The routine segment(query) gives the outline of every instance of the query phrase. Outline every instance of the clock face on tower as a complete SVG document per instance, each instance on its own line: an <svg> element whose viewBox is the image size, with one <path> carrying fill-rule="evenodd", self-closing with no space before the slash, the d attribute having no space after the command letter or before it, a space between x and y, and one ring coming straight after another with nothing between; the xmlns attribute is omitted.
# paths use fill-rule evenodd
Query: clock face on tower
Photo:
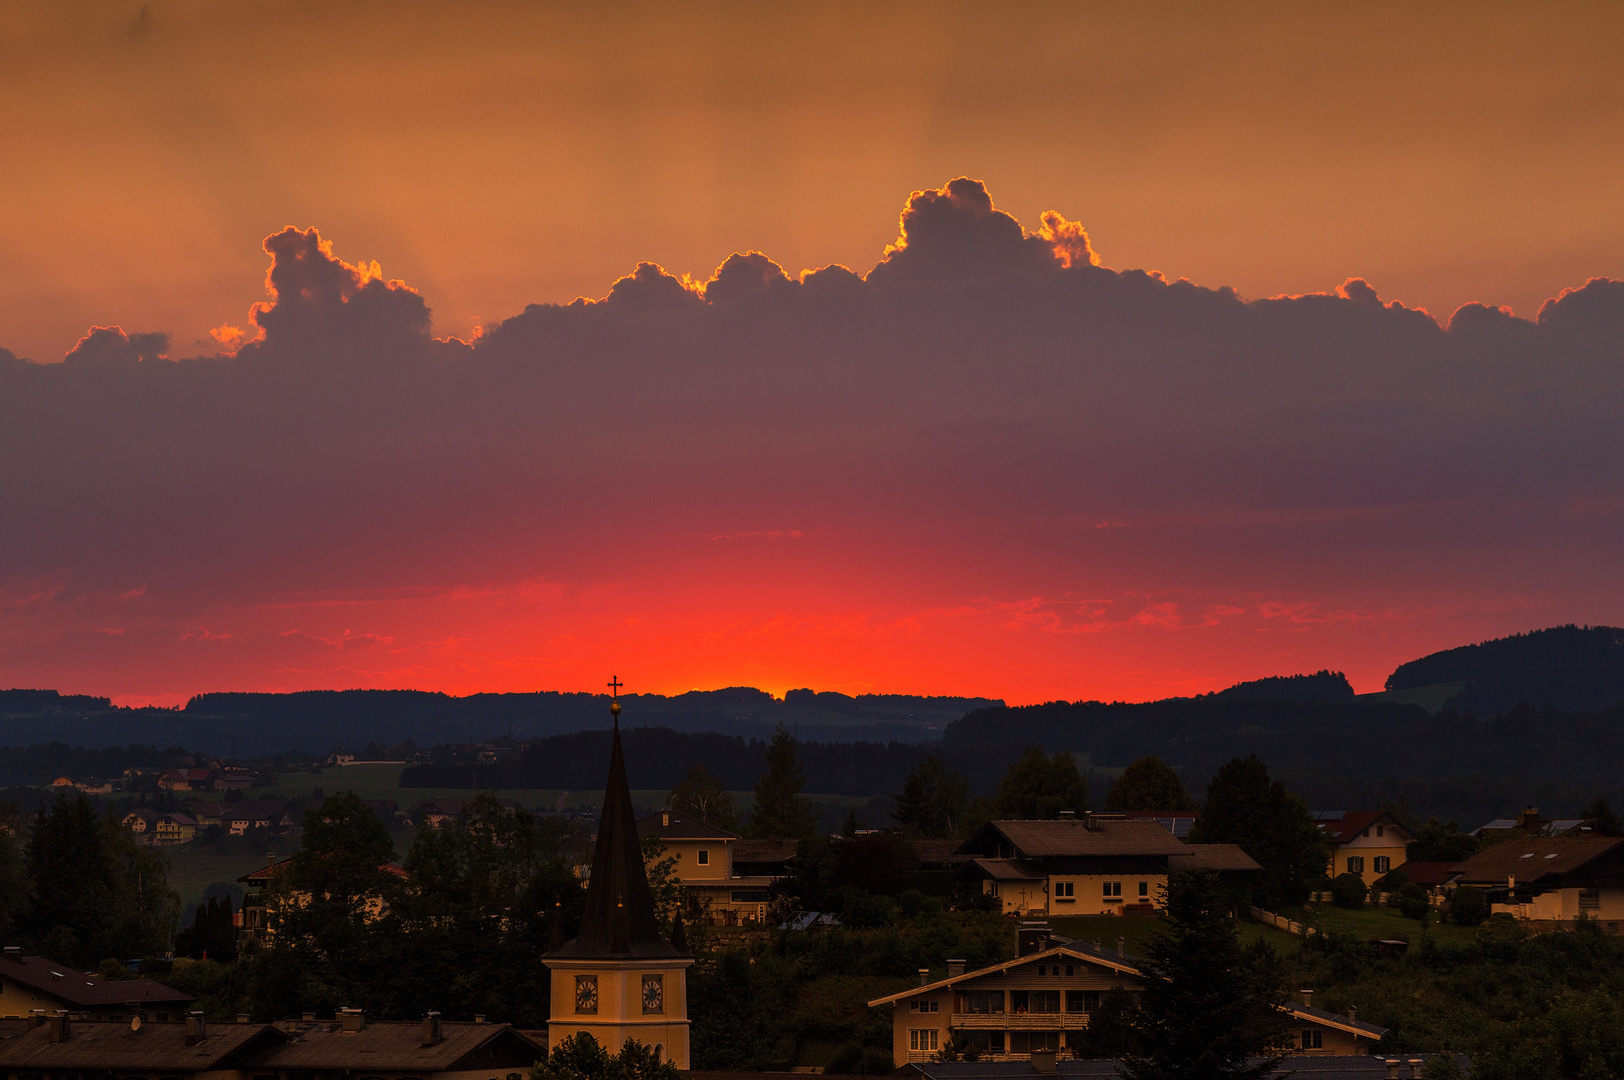
<svg viewBox="0 0 1624 1080"><path fill-rule="evenodd" d="M642 980L642 1001L644 1014L663 1012L663 975L645 975Z"/></svg>
<svg viewBox="0 0 1624 1080"><path fill-rule="evenodd" d="M597 977L590 975L577 975L576 980L576 1012L593 1014L597 1013L598 997Z"/></svg>

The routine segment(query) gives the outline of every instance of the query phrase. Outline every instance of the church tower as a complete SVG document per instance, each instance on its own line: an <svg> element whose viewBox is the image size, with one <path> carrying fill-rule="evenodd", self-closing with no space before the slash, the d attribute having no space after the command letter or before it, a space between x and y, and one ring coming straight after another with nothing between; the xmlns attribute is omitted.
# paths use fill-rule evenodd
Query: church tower
<svg viewBox="0 0 1624 1080"><path fill-rule="evenodd" d="M652 895L644 868L618 728L619 701L612 699L613 737L608 776L579 936L555 947L541 959L551 971L550 1047L579 1032L587 1032L613 1054L630 1038L651 1047L682 1071L690 1068L689 1021L687 1015L686 970L694 960L683 948L680 914L674 932L675 944L660 937ZM616 680L609 684L617 699L620 683Z"/></svg>

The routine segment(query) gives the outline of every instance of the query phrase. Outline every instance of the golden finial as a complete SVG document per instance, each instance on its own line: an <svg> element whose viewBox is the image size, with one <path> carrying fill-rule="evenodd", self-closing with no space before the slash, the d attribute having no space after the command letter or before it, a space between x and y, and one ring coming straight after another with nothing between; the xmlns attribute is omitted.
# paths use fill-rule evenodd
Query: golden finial
<svg viewBox="0 0 1624 1080"><path fill-rule="evenodd" d="M611 714L617 717L621 711L621 707L618 702L618 691L624 684L620 683L617 676L613 676L611 681L608 685L611 690L612 699L610 708Z"/></svg>

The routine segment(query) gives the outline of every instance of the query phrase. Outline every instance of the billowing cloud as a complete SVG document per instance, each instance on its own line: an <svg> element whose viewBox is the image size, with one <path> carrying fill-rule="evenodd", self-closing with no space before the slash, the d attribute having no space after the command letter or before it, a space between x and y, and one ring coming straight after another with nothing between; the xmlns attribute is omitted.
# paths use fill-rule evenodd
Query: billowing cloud
<svg viewBox="0 0 1624 1080"><path fill-rule="evenodd" d="M1051 211L1029 232L970 178L909 197L897 240L865 274L838 266L794 273L754 250L690 278L645 261L596 299L532 306L465 341L434 338L427 300L368 261L347 262L312 228L268 237L267 297L249 313L254 334L216 334L236 355L172 359L165 336L94 327L61 365L0 362L0 602L0 663L19 681L131 694L331 682L456 688L586 685L609 656L636 659L668 688L745 681L1052 697L1134 696L1292 670L1343 667L1368 686L1420 650L1552 621L1624 618L1614 562L1624 461L1624 283L1599 278L1549 301L1532 322L1485 303L1464 306L1443 325L1353 276L1328 293L1260 299L1101 263L1082 224ZM342 669L295 651L292 642L352 642ZM1032 597L1100 597L1074 609ZM793 538L795 543L716 543L716 538Z"/></svg>

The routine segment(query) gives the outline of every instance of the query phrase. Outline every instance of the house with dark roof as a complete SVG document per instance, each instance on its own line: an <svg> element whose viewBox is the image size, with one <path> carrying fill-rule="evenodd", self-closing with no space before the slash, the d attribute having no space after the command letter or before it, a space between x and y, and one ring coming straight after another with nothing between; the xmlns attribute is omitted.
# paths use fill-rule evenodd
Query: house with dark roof
<svg viewBox="0 0 1624 1080"><path fill-rule="evenodd" d="M282 1042L285 1037L270 1026L249 1024L204 1026L201 1013L191 1013L183 1023L141 1023L137 1021L85 1021L63 1014L39 1015L23 1020L0 1020L0 1077L46 1080L78 1080L82 1077L158 1076L188 1080L247 1080L247 1059Z"/></svg>
<svg viewBox="0 0 1624 1080"><path fill-rule="evenodd" d="M1120 1080L1123 1062L1113 1059L1060 1059L1040 1055L1030 1061L1018 1059L970 1062L909 1062L903 1074L928 1080L1031 1080L1035 1077L1055 1077L1059 1080ZM1387 1057L1379 1055L1305 1057L1293 1054L1281 1063L1275 1075L1303 1080L1420 1080L1437 1054ZM1459 1076L1470 1076L1470 1060L1461 1055L1453 1055ZM1263 1059L1255 1059L1252 1064L1261 1064Z"/></svg>
<svg viewBox="0 0 1624 1080"><path fill-rule="evenodd" d="M1600 836L1539 837L1530 835L1503 839L1461 863L1454 874L1453 884L1479 887L1488 894L1491 913L1505 913L1548 929L1570 926L1581 917L1597 920L1603 929L1616 934L1624 924L1624 838Z"/></svg>
<svg viewBox="0 0 1624 1080"><path fill-rule="evenodd" d="M1225 876L1246 875L1261 867L1235 845L1187 845L1155 820L1132 819L1120 814L1093 813L1044 821L991 821L958 847L958 853L969 857L959 875L962 880L979 883L983 894L998 897L1002 913L1016 915L1067 915L1149 913L1159 907L1169 873L1179 870L1208 870Z"/></svg>
<svg viewBox="0 0 1624 1080"><path fill-rule="evenodd" d="M1017 958L966 972L963 961L949 960L946 977L933 980L922 970L919 986L869 1001L869 1007L893 1006L893 1062L898 1066L923 1064L951 1041L958 1047L974 1046L985 1062L1055 1065L1056 1056L1080 1049L1083 1033L1108 992L1119 990L1135 994L1146 978L1141 960L1124 952L1120 938L1114 951L1052 934L1045 923L1027 922L1017 932ZM1288 1051L1296 1056L1365 1055L1387 1033L1387 1029L1303 1004L1286 1003L1277 1007L1290 1018Z"/></svg>
<svg viewBox="0 0 1624 1080"><path fill-rule="evenodd" d="M1326 876L1333 878L1345 873L1359 874L1367 887L1407 861L1407 844L1415 839L1414 835L1388 812L1379 810L1345 812L1339 816L1319 815L1318 826L1330 850Z"/></svg>
<svg viewBox="0 0 1624 1080"><path fill-rule="evenodd" d="M528 1076L532 1066L547 1053L545 1043L504 1024L442 1022L437 1013L430 1013L420 1022L368 1022L359 1010L345 1009L333 1021L308 1019L275 1024L207 1024L199 1011L187 1014L184 1023L156 1024L83 1021L64 1015L39 1015L23 1020L0 1020L0 1079L79 1080L86 1077L158 1077L191 1080L434 1080L488 1080Z"/></svg>
<svg viewBox="0 0 1624 1080"><path fill-rule="evenodd" d="M677 859L673 872L686 893L697 901L709 920L717 925L735 925L762 921L765 917L769 886L777 879L773 875L744 873L733 861L734 846L742 841L738 834L712 826L690 815L667 809L639 820L636 828L640 839L655 839L664 845L666 856Z"/></svg>
<svg viewBox="0 0 1624 1080"><path fill-rule="evenodd" d="M49 1014L61 1011L77 1019L125 1020L135 1017L162 1022L178 1020L194 999L189 995L147 979L108 980L98 974L81 972L43 957L24 955L19 947L6 947L0 957L0 1017L25 1018L36 1013Z"/></svg>

